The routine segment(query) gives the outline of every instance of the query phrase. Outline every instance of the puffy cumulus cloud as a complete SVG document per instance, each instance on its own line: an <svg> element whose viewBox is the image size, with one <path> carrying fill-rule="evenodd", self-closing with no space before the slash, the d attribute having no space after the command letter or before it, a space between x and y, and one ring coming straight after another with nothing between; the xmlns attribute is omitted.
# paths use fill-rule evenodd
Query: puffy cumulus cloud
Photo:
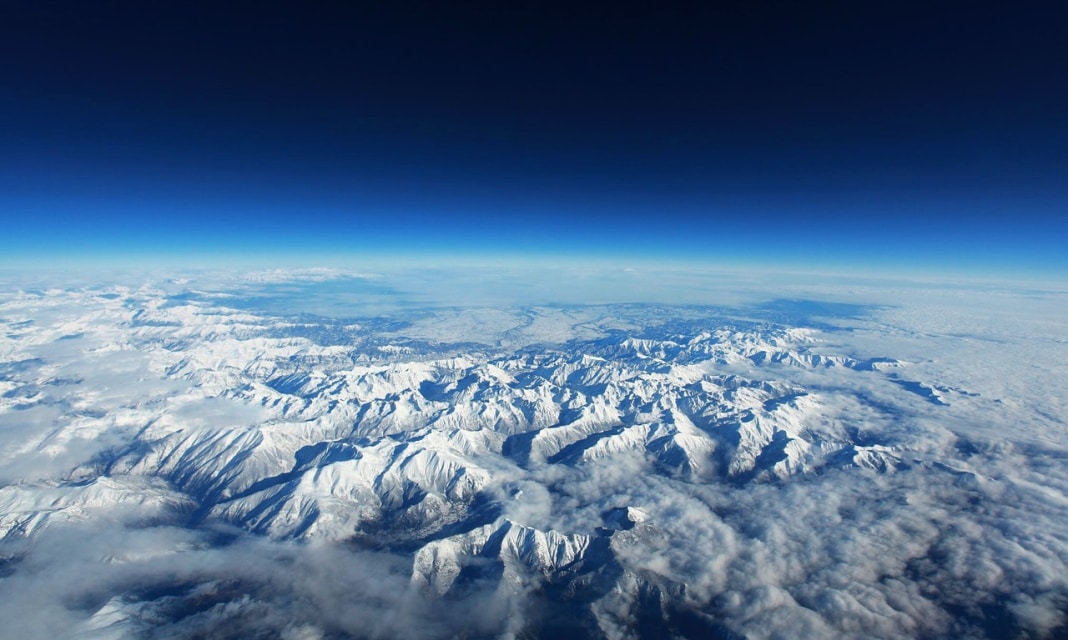
<svg viewBox="0 0 1068 640"><path fill-rule="evenodd" d="M729 563L726 591L744 595L768 585L785 589L793 600L776 605L802 615L802 608L818 613L833 634L887 637L948 634L953 635L998 636L1004 628L1041 635L1055 628L1066 591L1065 543L1060 523L1068 513L1047 511L1021 495L1006 504L978 487L956 485L952 473L919 466L891 477L858 477L857 473L836 472L783 487L727 492L725 521L740 533L738 556ZM749 635L766 626L738 618L737 625ZM750 610L748 605L721 610L730 618ZM1042 604L1033 609L1013 605L1038 598Z"/></svg>
<svg viewBox="0 0 1068 640"><path fill-rule="evenodd" d="M178 638L191 637L387 638L402 637L425 638L451 637L458 633L491 634L500 632L507 619L508 598L494 590L469 590L460 604L428 600L411 586L409 557L362 551L331 545L308 545L272 541L233 531L209 531L170 527L108 527L97 521L53 526L36 538L23 557L8 561L7 575L0 579L0 614L5 620L5 634L23 638L90 637L125 637Z"/></svg>
<svg viewBox="0 0 1068 640"><path fill-rule="evenodd" d="M630 529L613 534L613 556L626 575L600 594L594 606L601 632L610 637L635 637L643 616L642 592L651 583L667 595L671 615L702 615L715 627L750 638L827 637L1051 637L1064 632L1068 584L1068 516L1063 469L1048 470L1051 460L1063 459L1063 449L1013 453L1014 448L976 441L973 453L962 457L949 440L945 448L910 460L909 465L889 474L856 467L836 468L768 483L726 484L688 481L656 473L653 462L639 455L623 455L570 466L533 466L529 477L549 490L536 492L538 509L520 511L534 519L528 524L547 529L588 532L603 521L606 508L638 506L649 518Z"/></svg>

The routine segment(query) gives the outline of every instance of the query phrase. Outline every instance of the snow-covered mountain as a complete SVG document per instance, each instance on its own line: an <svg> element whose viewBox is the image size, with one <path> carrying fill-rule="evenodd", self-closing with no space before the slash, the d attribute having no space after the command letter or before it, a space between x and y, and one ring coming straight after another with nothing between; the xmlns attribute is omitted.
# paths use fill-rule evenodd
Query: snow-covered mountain
<svg viewBox="0 0 1068 640"><path fill-rule="evenodd" d="M206 537L178 544L179 549L215 549L218 537L246 536L304 549L329 547L387 556L406 565L410 596L427 607L494 602L506 623L448 623L441 633L589 634L613 637L652 636L769 637L793 624L813 635L919 635L983 629L983 615L961 612L956 601L923 586L964 583L923 562L947 543L942 526L991 527L1009 517L964 507L939 515L931 500L975 501L1037 491L1063 512L1059 489L1036 489L1034 481L1005 475L1006 445L967 431L967 420L1013 401L971 390L960 379L938 380L915 356L852 347L835 328L815 322L795 326L713 308L659 306L527 307L502 311L514 324L475 309L439 332L455 337L457 322L484 327L460 341L434 340L433 313L416 314L414 324L391 317L338 318L256 311L246 296L141 286L18 292L0 303L0 421L5 445L0 457L0 531L9 583L18 580L48 537L85 525L95 530L155 530L171 526ZM108 598L82 607L91 617L79 634L132 634L217 610L249 585L193 596L207 578L200 574L148 588L144 580L115 579ZM1023 604L999 607L1021 630L1044 631ZM861 558L874 574L804 577ZM370 633L334 621L322 628L327 635L391 635L400 627ZM1001 575L1020 576L1021 566L987 558ZM1063 576L1031 594L1064 593ZM1065 549L1062 525L1048 553ZM996 599L1004 591L991 587L975 596ZM537 325L536 340L517 338ZM926 505L917 520L908 505ZM924 492L928 482L951 487ZM127 556L109 551L109 564ZM883 561L864 557L879 548ZM809 537L840 536L813 544Z"/></svg>
<svg viewBox="0 0 1068 640"><path fill-rule="evenodd" d="M189 426L164 406L127 445L94 462L108 475L162 478L198 502L200 513L277 537L345 539L361 535L366 526L389 527L389 537L432 536L443 527L455 525L500 476L519 476L548 465L571 467L621 456L639 456L665 476L693 481L755 481L817 471L823 466L861 465L886 471L903 464L891 445L861 443L844 425L850 421L816 392L782 380L780 375L755 375L762 367L845 368L871 378L879 368L901 364L888 358L862 360L821 351L811 331L781 327L723 328L681 334L676 327L657 337L636 338L623 333L589 341L571 341L549 348L430 357L408 350L399 358L389 349L369 357L365 350L319 345L307 339L263 336L283 328L276 325L254 330L253 318L243 314L220 315L184 305L135 314L126 338L147 351L167 377L187 381L202 394L264 411L259 423L207 427ZM181 350L173 350L171 334L201 337Z"/></svg>

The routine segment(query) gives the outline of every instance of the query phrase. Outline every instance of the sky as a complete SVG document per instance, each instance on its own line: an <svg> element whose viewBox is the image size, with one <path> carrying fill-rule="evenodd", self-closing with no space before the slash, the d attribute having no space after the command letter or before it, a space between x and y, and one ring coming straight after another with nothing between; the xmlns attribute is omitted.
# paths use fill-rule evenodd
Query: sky
<svg viewBox="0 0 1068 640"><path fill-rule="evenodd" d="M1037 273L1062 277L1068 272L1068 57L1068 10L1056 3L897 2L616 4L609 8L527 3L187 3L15 1L0 6L0 214L4 221L0 262L225 256L316 261L377 256L474 255L677 259L718 263Z"/></svg>

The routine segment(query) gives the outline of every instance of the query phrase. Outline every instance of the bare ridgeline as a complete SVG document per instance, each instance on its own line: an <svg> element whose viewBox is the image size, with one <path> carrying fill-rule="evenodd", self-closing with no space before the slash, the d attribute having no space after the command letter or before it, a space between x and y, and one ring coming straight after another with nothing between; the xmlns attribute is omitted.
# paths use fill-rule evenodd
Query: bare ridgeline
<svg viewBox="0 0 1068 640"><path fill-rule="evenodd" d="M0 601L7 631L18 637L482 637L1033 637L1064 635L1068 588L1068 471L1063 412L1065 333L1055 305L1022 296L973 294L1003 311L981 325L964 300L951 309L938 295L875 309L789 300L748 306L602 305L426 308L350 317L284 313L285 303L243 286L206 292L178 281L155 285L10 290L0 301Z"/></svg>

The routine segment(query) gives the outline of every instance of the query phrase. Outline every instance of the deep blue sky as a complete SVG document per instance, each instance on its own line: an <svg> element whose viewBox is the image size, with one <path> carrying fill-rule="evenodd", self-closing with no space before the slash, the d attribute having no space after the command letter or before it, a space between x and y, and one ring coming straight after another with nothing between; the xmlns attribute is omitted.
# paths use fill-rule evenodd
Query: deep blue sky
<svg viewBox="0 0 1068 640"><path fill-rule="evenodd" d="M32 2L0 6L0 249L7 258L185 253L334 256L406 252L665 256L719 262L882 265L1068 271L1068 11L1059 3L746 2L582 9L523 3L268 3Z"/></svg>

